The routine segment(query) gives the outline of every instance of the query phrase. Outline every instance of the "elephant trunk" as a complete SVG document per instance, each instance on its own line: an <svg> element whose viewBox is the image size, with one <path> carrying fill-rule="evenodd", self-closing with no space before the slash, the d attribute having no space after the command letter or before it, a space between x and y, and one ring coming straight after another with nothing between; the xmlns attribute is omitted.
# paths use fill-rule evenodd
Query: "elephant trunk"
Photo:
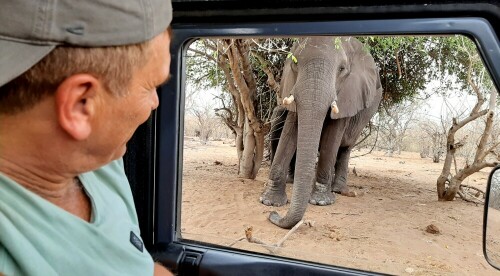
<svg viewBox="0 0 500 276"><path fill-rule="evenodd" d="M310 102L307 104L312 104L317 106L301 107L297 106L298 124L297 152L295 174L291 202L289 209L286 215L282 219L277 212L273 211L269 216L269 220L276 225L282 228L291 228L295 225L302 219L307 207L310 197L315 179L315 167L318 149L323 123L329 106L319 102ZM317 112L320 110L324 110L324 112Z"/></svg>

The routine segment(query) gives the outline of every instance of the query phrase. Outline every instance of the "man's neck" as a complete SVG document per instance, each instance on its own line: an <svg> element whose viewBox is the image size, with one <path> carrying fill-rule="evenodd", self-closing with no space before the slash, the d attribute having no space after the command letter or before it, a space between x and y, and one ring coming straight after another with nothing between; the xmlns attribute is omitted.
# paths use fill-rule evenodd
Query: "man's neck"
<svg viewBox="0 0 500 276"><path fill-rule="evenodd" d="M65 196L69 187L73 184L73 180L74 176L53 173L47 168L39 167L30 165L33 161L12 160L3 154L0 157L0 172L7 176L19 184L42 197L48 199L46 200L61 198ZM40 166L45 162L41 160L39 162ZM19 159L23 158L19 155Z"/></svg>
<svg viewBox="0 0 500 276"><path fill-rule="evenodd" d="M85 167L77 165L79 158L75 158L79 153L67 148L62 148L61 138L56 133L58 128L46 123L50 120L37 120L40 124L30 126L30 121L22 116L0 116L1 131L0 136L0 172L20 185L61 208L88 221L90 217L89 199L75 180L79 172L73 167ZM48 132L53 134L50 142L42 134ZM29 114L37 119L36 114Z"/></svg>
<svg viewBox="0 0 500 276"><path fill-rule="evenodd" d="M30 170L24 167L21 167L14 163L2 157L0 159L0 172L13 180L20 185L55 205L76 216L88 222L90 221L91 215L91 207L90 200L84 191L82 185L77 177L68 175L54 176L52 173L50 178L38 171L34 170Z"/></svg>

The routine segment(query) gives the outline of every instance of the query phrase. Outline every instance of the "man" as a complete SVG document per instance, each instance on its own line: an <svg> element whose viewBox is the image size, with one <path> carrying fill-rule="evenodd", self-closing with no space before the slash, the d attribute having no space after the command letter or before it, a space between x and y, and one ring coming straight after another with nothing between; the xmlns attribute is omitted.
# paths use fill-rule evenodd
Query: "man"
<svg viewBox="0 0 500 276"><path fill-rule="evenodd" d="M138 126L146 120L158 105L157 87L168 78L170 62L170 34L167 28L172 19L170 0L29 1L17 0L0 4L0 274L9 275L153 275L171 275L166 269L155 263L143 246L130 188L123 169L122 157L126 149L126 144Z"/></svg>

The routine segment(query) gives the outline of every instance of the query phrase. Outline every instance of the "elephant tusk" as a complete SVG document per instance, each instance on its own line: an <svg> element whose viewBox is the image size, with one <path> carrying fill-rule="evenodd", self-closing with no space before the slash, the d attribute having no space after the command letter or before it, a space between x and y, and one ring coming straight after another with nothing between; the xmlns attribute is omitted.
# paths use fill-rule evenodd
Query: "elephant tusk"
<svg viewBox="0 0 500 276"><path fill-rule="evenodd" d="M285 97L283 100L283 105L289 105L294 102L294 96L292 95L288 96L290 97Z"/></svg>
<svg viewBox="0 0 500 276"><path fill-rule="evenodd" d="M338 114L339 112L339 111L336 101L333 101L331 105L332 113L334 114Z"/></svg>

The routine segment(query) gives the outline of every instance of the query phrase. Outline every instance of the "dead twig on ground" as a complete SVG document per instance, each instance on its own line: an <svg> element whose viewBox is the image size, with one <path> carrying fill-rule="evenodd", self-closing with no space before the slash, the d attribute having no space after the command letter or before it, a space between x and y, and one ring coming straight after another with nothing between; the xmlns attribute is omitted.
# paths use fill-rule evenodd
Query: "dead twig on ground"
<svg viewBox="0 0 500 276"><path fill-rule="evenodd" d="M484 195L485 195L485 192L482 190L478 188L471 186L462 184L461 186L460 184L460 188L462 188L462 187L474 190Z"/></svg>
<svg viewBox="0 0 500 276"><path fill-rule="evenodd" d="M228 245L228 247L232 247L232 246L240 241L245 240L246 238L246 236L242 236L244 237L241 237Z"/></svg>
<svg viewBox="0 0 500 276"><path fill-rule="evenodd" d="M477 205L483 205L484 201L476 198L478 198L482 195L484 195L480 198L485 198L485 192L478 188L471 186L463 184L461 185L460 186L459 190L457 193L458 197L467 202L469 202L473 203ZM469 190L473 190L477 192L478 193L473 194L469 192Z"/></svg>
<svg viewBox="0 0 500 276"><path fill-rule="evenodd" d="M360 237L350 237L350 239L356 239L354 240L362 239L366 239L370 238L366 236L362 236Z"/></svg>
<svg viewBox="0 0 500 276"><path fill-rule="evenodd" d="M281 247L284 242L301 226L304 222L303 220L300 221L279 241L276 245L277 247Z"/></svg>
<svg viewBox="0 0 500 276"><path fill-rule="evenodd" d="M245 228L245 235L248 242L264 245L268 245L259 239L254 237L253 236L253 227L251 226ZM269 246L271 246L270 244Z"/></svg>
<svg viewBox="0 0 500 276"><path fill-rule="evenodd" d="M274 254L281 248L283 244L300 226L304 224L310 226L308 227L312 227L314 226L314 222L307 220L306 221L302 220L301 220L281 239L275 244L268 244L257 238L253 237L253 227L251 226L245 227L245 237L238 239L229 245L230 246L231 246L242 240L246 239L248 242L258 244L262 246L266 249L271 253Z"/></svg>
<svg viewBox="0 0 500 276"><path fill-rule="evenodd" d="M345 213L337 212L333 212L330 214L341 215L349 215L358 216L361 214L359 213Z"/></svg>
<svg viewBox="0 0 500 276"><path fill-rule="evenodd" d="M460 191L457 192L458 197L467 202L469 202L473 203L477 205L482 205L485 203L483 202L475 199L471 197L467 197L464 192Z"/></svg>

